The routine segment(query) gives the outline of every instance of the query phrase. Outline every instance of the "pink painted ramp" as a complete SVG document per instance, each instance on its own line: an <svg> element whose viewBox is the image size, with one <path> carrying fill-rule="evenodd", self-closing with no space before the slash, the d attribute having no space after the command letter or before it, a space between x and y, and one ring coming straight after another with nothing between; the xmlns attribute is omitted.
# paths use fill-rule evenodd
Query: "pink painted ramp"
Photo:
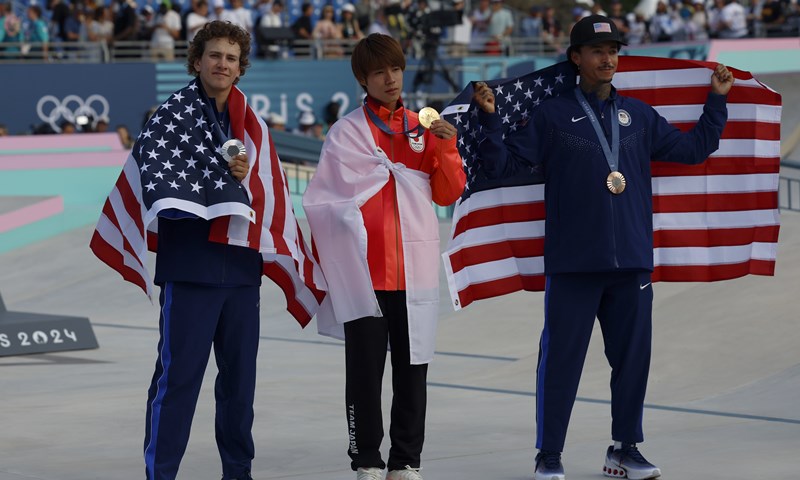
<svg viewBox="0 0 800 480"><path fill-rule="evenodd" d="M79 168L123 165L130 151L122 146L118 134L110 133L63 135L42 135L12 136L0 138L0 170L25 170L67 168Z"/></svg>
<svg viewBox="0 0 800 480"><path fill-rule="evenodd" d="M101 167L108 166L122 166L127 158L129 152L121 150L105 151L53 153L21 154L4 155L0 156L0 170L33 170L67 168Z"/></svg>
<svg viewBox="0 0 800 480"><path fill-rule="evenodd" d="M60 196L52 197L0 197L0 234L10 231L15 229L41 220L60 213L64 210L63 198Z"/></svg>
<svg viewBox="0 0 800 480"><path fill-rule="evenodd" d="M0 145L3 150L34 150L47 149L56 151L61 150L103 147L108 150L123 150L123 147L116 132L108 132L106 133L85 133L69 135L54 134L52 135L23 135L3 137L0 141Z"/></svg>

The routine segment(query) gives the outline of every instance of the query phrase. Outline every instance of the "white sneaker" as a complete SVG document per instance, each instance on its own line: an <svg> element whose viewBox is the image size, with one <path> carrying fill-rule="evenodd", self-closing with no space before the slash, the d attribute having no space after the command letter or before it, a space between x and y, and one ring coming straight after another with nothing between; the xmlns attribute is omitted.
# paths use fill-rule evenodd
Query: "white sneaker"
<svg viewBox="0 0 800 480"><path fill-rule="evenodd" d="M357 468L357 480L382 480L382 469L378 468Z"/></svg>
<svg viewBox="0 0 800 480"><path fill-rule="evenodd" d="M393 470L388 473L386 480L423 480L423 479L419 472L420 472L421 468L413 468L409 466L405 466L405 468L401 470Z"/></svg>

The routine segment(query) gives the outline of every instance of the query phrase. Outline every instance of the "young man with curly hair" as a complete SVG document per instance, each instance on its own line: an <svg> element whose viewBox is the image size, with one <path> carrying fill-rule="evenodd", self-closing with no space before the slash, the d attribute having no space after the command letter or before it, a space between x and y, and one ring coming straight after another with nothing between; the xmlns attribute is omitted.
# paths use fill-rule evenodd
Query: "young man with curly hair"
<svg viewBox="0 0 800 480"><path fill-rule="evenodd" d="M160 288L160 336L156 366L148 394L144 451L147 480L171 480L175 478L188 441L193 416L212 344L219 372L215 384L216 413L215 436L222 463L223 480L249 480L254 450L252 432L257 348L259 340L259 293L262 271L262 257L257 249L212 241L216 221L222 219L233 224L236 212L220 215L177 204L158 212L158 237L155 282ZM201 28L190 44L187 65L188 73L196 78L184 88L175 93L153 114L134 148L149 154L142 166L143 195L162 187L169 193L196 190L206 195L229 187L244 192L254 154L250 149L233 157L226 167L216 153L218 146L241 131L238 111L247 112L244 96L234 87L249 65L250 37L244 30L227 22L213 21ZM194 170L208 172L194 175L201 180L193 185L184 178ZM165 142L180 131L180 137L163 146L151 137ZM206 177L215 183L200 184ZM243 205L249 206L248 198L242 198Z"/></svg>

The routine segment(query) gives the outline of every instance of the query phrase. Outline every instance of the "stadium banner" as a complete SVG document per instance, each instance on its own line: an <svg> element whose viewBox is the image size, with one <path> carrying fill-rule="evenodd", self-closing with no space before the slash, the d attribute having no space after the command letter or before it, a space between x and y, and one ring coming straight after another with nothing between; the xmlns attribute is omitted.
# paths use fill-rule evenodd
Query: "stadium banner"
<svg viewBox="0 0 800 480"><path fill-rule="evenodd" d="M150 63L132 63L128 64L8 64L3 66L3 87L12 94L6 96L0 115L0 122L6 125L12 134L46 133L59 132L61 123L66 120L76 124L83 115L89 120L107 116L111 130L117 125L126 125L134 135L139 131L146 111L153 102L155 95L155 65Z"/></svg>
<svg viewBox="0 0 800 480"><path fill-rule="evenodd" d="M332 101L339 103L341 115L360 105L362 90L353 77L349 58L334 60L303 60L279 61L251 60L251 64L237 85L247 96L250 106L255 113L266 120L273 112L285 117L287 128L295 128L301 111L312 111L319 123L324 123L324 111L327 104ZM161 63L156 65L156 95L151 99L151 103L160 104L173 92L185 86L189 79L185 65L176 63Z"/></svg>
<svg viewBox="0 0 800 480"><path fill-rule="evenodd" d="M104 116L109 118L111 127L122 124L135 136L139 133L149 109L162 103L170 94L186 85L190 79L184 63L168 63L88 64L11 64L3 66L4 82L16 93L8 98L9 103L0 114L0 124L6 124L12 134L59 132L61 123L66 119L74 123L81 114L94 118ZM273 111L284 117L289 128L295 127L300 113L304 111L314 112L318 122L323 123L326 104L333 101L340 105L340 116L361 105L363 91L354 79L349 58L338 60L296 60L283 62L254 60L238 85L247 94L251 108L265 120ZM447 87L439 81L423 86L426 92L448 92ZM411 89L416 67L411 67L406 75L406 90ZM453 79L461 89L462 79L455 73Z"/></svg>

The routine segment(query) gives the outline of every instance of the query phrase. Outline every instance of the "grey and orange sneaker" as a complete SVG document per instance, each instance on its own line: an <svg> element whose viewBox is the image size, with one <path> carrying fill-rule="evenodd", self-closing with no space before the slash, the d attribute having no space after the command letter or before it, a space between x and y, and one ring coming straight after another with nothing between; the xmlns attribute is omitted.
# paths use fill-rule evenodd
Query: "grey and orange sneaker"
<svg viewBox="0 0 800 480"><path fill-rule="evenodd" d="M565 480L564 469L561 460L561 452L541 451L536 455L535 462L535 467L534 480Z"/></svg>
<svg viewBox="0 0 800 480"><path fill-rule="evenodd" d="M608 447L603 472L605 476L617 478L627 478L633 480L638 480L653 479L659 477L661 473L660 469L647 461L639 451L635 444L622 444L621 449L614 449L613 445Z"/></svg>

